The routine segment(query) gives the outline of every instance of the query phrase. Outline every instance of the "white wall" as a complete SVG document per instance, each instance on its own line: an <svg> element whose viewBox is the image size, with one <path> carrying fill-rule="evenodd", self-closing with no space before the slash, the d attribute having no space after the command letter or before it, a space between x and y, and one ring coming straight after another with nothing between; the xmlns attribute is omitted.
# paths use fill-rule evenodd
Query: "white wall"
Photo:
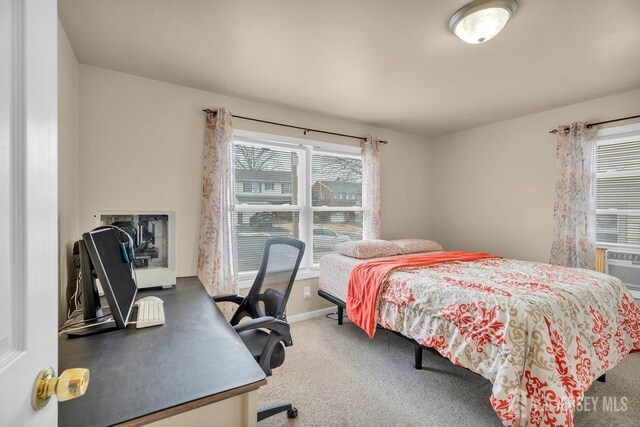
<svg viewBox="0 0 640 427"><path fill-rule="evenodd" d="M80 64L80 112L79 127L80 149L80 229L84 231L95 227L94 213L102 211L137 210L175 210L177 214L177 276L195 275L199 227L204 123L203 108L227 107L236 114L356 135L371 134L390 141L381 151L383 238L430 237L429 198L429 166L430 146L427 138L372 127L340 119L220 95ZM234 126L242 129L302 137L301 131L235 119ZM315 299L296 302L298 291L293 292L290 314L326 306ZM357 146L359 141L310 133L310 138ZM317 281L298 282L297 287L306 284L315 288Z"/></svg>
<svg viewBox="0 0 640 427"><path fill-rule="evenodd" d="M430 210L433 237L449 249L463 249L475 251L487 251L507 257L548 262L552 240L553 224L555 165L555 136L547 132L561 125L576 121L593 122L640 114L640 89L623 93L450 134L433 139L430 156L431 181Z"/></svg>
<svg viewBox="0 0 640 427"><path fill-rule="evenodd" d="M69 272L72 266L72 250L73 242L79 238L79 157L78 134L78 85L79 65L61 24L58 21L58 152L58 179L59 277L60 296L59 307L59 321L63 321L66 311L66 290Z"/></svg>
<svg viewBox="0 0 640 427"><path fill-rule="evenodd" d="M547 132L560 124L583 120L591 122L638 113L640 106L640 89L431 139L382 129L343 120L216 94L111 71L81 64L79 68L79 161L80 165L79 210L80 232L95 227L94 213L105 210L176 210L178 219L177 230L178 276L195 275L199 222L203 129L204 117L200 109L225 106L237 114L353 134L372 134L391 142L382 149L383 238L416 237L434 238L450 249L488 251L514 258L547 261L552 240L555 160L555 137ZM314 296L317 279L297 282L290 304L290 315L327 306L315 297L310 300L301 300L301 286L312 286ZM298 131L245 121L235 120L235 127L243 129L301 137ZM354 145L357 141L311 134L310 138Z"/></svg>

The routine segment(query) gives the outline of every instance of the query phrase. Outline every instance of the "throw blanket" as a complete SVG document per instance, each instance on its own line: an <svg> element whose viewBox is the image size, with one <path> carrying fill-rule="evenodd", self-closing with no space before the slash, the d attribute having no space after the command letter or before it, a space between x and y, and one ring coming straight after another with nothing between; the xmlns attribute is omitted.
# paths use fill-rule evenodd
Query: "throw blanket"
<svg viewBox="0 0 640 427"><path fill-rule="evenodd" d="M465 262L445 262L417 268L405 267L394 269L384 279L377 298L375 320L385 328L413 339L425 346L433 348L453 362L483 376L493 384L490 403L505 426L572 426L574 411L595 379L613 367L631 352L640 350L640 310L622 282L614 277L588 270L560 267L540 263L494 258Z"/></svg>
<svg viewBox="0 0 640 427"><path fill-rule="evenodd" d="M494 255L483 253L474 253L459 251L441 252L413 255L401 257L371 261L358 265L351 271L349 280L346 307L349 319L365 331L372 338L375 332L376 327L375 312L378 295L381 285L390 272L397 269L407 267L423 267L445 262L460 261L473 261L488 258L498 258Z"/></svg>

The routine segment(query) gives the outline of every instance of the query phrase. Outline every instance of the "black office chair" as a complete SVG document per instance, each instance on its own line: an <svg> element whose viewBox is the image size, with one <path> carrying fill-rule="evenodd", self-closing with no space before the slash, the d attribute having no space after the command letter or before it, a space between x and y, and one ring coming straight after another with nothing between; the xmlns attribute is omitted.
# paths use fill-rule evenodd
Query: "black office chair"
<svg viewBox="0 0 640 427"><path fill-rule="evenodd" d="M260 267L255 280L246 297L229 294L214 296L214 302L231 302L239 305L230 322L267 376L271 376L271 370L282 365L285 358L285 347L293 344L290 332L290 327L286 319L286 306L305 248L305 243L295 239L282 237L267 238ZM297 418L298 410L290 404L282 404L258 410L257 417L259 421L287 410L287 418ZM250 321L239 323L244 317L251 317Z"/></svg>

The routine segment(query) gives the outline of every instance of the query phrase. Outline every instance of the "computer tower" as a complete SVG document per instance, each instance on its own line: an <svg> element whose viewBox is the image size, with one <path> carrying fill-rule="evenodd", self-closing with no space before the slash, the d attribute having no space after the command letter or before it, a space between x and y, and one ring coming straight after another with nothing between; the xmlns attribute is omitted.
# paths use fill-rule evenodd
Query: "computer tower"
<svg viewBox="0 0 640 427"><path fill-rule="evenodd" d="M96 219L96 226L107 225L113 225L122 229L132 237L134 244L135 259L133 262L138 288L161 287L170 287L176 285L176 255L175 240L176 232L175 211L128 211L126 212L101 212L94 215Z"/></svg>

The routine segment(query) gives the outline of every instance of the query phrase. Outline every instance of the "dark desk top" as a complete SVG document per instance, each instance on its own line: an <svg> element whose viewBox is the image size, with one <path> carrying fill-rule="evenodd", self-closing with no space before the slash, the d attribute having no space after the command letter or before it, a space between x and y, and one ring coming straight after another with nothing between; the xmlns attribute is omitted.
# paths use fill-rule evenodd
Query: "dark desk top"
<svg viewBox="0 0 640 427"><path fill-rule="evenodd" d="M150 295L158 296L164 301L165 325L140 329L131 324L125 329L79 338L60 337L59 342L59 372L69 368L89 368L90 382L86 394L79 398L59 404L59 426L105 426L129 421L191 402L191 408L214 402L216 395L226 398L257 388L265 383L265 375L215 304L195 277L179 278L175 288L139 292L138 299ZM197 399L202 399L202 405L196 403Z"/></svg>

